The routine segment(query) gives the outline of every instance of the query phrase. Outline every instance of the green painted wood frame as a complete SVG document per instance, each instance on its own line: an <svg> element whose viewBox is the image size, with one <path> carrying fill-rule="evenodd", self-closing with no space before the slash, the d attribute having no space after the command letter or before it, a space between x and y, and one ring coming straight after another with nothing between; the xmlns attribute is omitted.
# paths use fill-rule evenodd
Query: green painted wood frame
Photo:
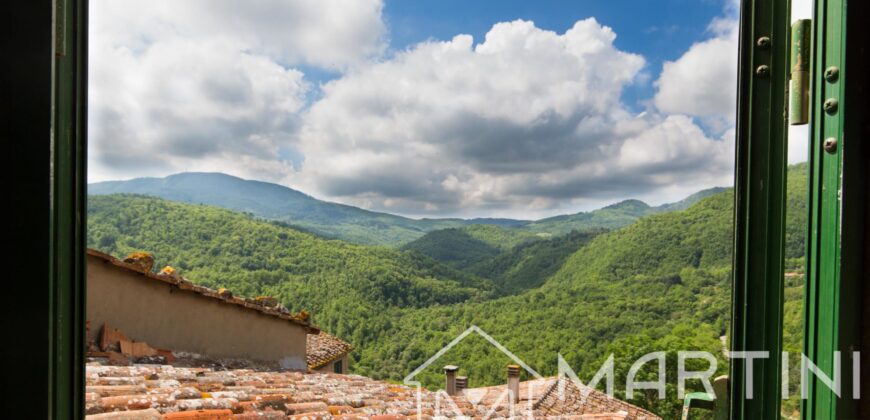
<svg viewBox="0 0 870 420"><path fill-rule="evenodd" d="M841 383L840 396L814 376L810 376L807 384L808 398L802 401L802 419L852 419L861 417L853 386L853 352L861 349L861 302L866 260L864 252L867 183L867 86L868 65L866 48L854 48L867 41L868 7L865 2L848 2L844 0L815 0L814 47L811 74L811 89L809 159L809 190L806 281L805 294L805 333L804 354L828 376L838 375ZM840 352L841 367L835 374L835 352ZM847 56L847 40L853 43Z"/></svg>
<svg viewBox="0 0 870 420"><path fill-rule="evenodd" d="M54 0L53 39L51 142L51 195L49 257L49 354L48 412L51 419L83 418L85 327L85 230L86 166L87 0Z"/></svg>
<svg viewBox="0 0 870 420"><path fill-rule="evenodd" d="M786 150L786 120L789 4L784 0L743 0L741 5L735 200L734 280L731 340L731 351L767 351L772 357L753 362L753 398L748 398L745 380L746 361L736 359L731 364L732 419L779 418L782 292ZM55 0L55 46L52 127L52 182L49 319L49 418L83 418L84 282L86 112L87 0ZM855 196L844 185L850 182L848 159L841 151L825 156L818 145L822 135L847 132L850 123L841 117L854 99L844 96L845 84L824 85L815 77L812 82L815 99L833 93L841 96L841 114L833 117L821 114L818 99L812 102L811 224L808 250L807 325L807 352L824 371L830 368L823 352L833 347L844 348L855 335L855 308L842 301L841 273L854 271L857 264L838 251L837 244L856 240L847 233L838 237L843 220L862 210L857 205L837 207L836 193L842 186L844 199ZM845 0L818 0L816 31L816 63L811 71L818 75L824 60L843 60L845 26L834 19L845 19ZM811 383L811 399L804 405L805 418L844 418L853 410ZM840 78L844 81L846 64L842 63ZM819 311L834 303L836 311Z"/></svg>
<svg viewBox="0 0 870 420"><path fill-rule="evenodd" d="M741 6L738 71L738 109L736 133L734 269L730 347L733 352L767 352L768 358L755 360L732 358L730 368L731 419L779 419L780 401L782 332L785 208L787 148L787 103L790 1L784 0L743 0ZM752 369L752 380L747 384L747 367Z"/></svg>

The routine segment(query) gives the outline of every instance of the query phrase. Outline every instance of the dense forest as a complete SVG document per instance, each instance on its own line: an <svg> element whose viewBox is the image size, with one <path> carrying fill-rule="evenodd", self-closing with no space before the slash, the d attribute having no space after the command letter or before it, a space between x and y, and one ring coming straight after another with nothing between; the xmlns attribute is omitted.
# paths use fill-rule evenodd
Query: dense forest
<svg viewBox="0 0 870 420"><path fill-rule="evenodd" d="M576 217L553 218L531 223L460 224L428 232L400 248L356 244L319 236L285 223L205 205L186 204L153 197L124 194L91 196L88 206L88 246L119 256L138 250L153 252L159 265L172 265L192 281L246 295L273 294L291 310L309 309L317 326L355 344L351 367L358 374L399 381L471 325L477 325L543 375L555 375L558 354L562 356L581 378L588 381L611 352L615 357L617 394L621 399L627 370L637 357L652 351L668 351L668 398L661 401L643 393L631 401L669 418L677 418L682 402L676 399L676 350L705 350L720 357L718 375L727 372L723 340L729 329L733 200L731 189L704 191L687 202L654 208L633 200L595 211L614 219L629 215L615 226L579 225ZM797 165L789 171L785 329L785 346L788 351L800 351L802 267L804 237L806 165ZM474 386L501 384L508 359L480 337L471 335L416 378L428 386L439 387L443 379L440 366L456 363ZM644 370L638 381L655 374ZM545 228L532 228L538 222L550 224Z"/></svg>
<svg viewBox="0 0 870 420"><path fill-rule="evenodd" d="M281 297L288 307L309 310L326 322L331 313L341 317L347 310L329 310L330 305L336 308L364 306L370 311L379 311L392 307L419 307L485 299L494 289L491 281L455 270L417 253L406 253L383 247L365 246L321 238L275 222L257 220L247 215L203 205L190 205L149 197L129 195L90 196L88 207L88 246L120 257L138 249L154 253L158 264L173 266L192 281L212 287L226 287L241 295L267 294Z"/></svg>

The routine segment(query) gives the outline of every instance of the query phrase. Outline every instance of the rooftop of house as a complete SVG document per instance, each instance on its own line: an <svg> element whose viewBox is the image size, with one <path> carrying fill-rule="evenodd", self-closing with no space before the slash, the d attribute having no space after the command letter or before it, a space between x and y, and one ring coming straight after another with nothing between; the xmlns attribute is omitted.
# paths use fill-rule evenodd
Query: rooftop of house
<svg viewBox="0 0 870 420"><path fill-rule="evenodd" d="M86 411L89 419L113 418L162 419L200 418L257 419L291 419L394 420L417 417L417 388L370 379L362 376L321 373L258 371L249 369L217 370L210 368L187 368L165 365L108 366L93 362L86 366ZM582 389L554 378L522 382L520 392L541 387L514 408L537 418L558 416L577 420L634 419L643 420L660 419L656 415L593 390ZM461 415L474 418L505 418L511 415L509 405L492 399L503 386L469 390L452 398L441 392L420 390L420 408L423 418L430 418L437 413L450 417ZM475 390L485 396L476 405ZM559 383L565 384L564 392L559 392Z"/></svg>
<svg viewBox="0 0 870 420"><path fill-rule="evenodd" d="M153 260L148 253L134 253L123 260L118 259L108 254L92 249L87 249L87 256L96 258L121 269L138 274L152 280L162 282L176 287L181 290L188 291L207 299L214 299L236 305L290 322L305 327L309 334L319 334L319 329L310 323L308 313L304 311L295 314L280 306L275 298L263 296L252 298L247 298L235 296L228 290L216 290L194 284L179 274L171 267L166 267L158 273L152 272ZM151 258L150 263L147 258Z"/></svg>
<svg viewBox="0 0 870 420"><path fill-rule="evenodd" d="M321 331L319 334L311 334L307 335L306 352L307 362L309 369L317 369L342 358L353 349L352 345L336 337Z"/></svg>
<svg viewBox="0 0 870 420"><path fill-rule="evenodd" d="M569 379L556 377L547 377L520 382L518 389L518 407L532 407L535 418L542 417L588 419L661 419L657 415L619 399L611 398L606 394L593 388L581 384L577 384ZM476 406L489 407L503 403L508 396L505 385L492 386L466 389L462 391L462 397L470 402L476 402Z"/></svg>
<svg viewBox="0 0 870 420"><path fill-rule="evenodd" d="M121 355L137 356L136 345L119 331L103 324L100 352L91 352L92 360L86 367L86 411L89 419L180 419L184 418L243 419L291 419L394 420L417 417L419 411L425 419L438 414L449 417L500 418L521 416L558 417L574 420L638 419L651 420L661 418L626 402L611 398L599 391L559 378L544 378L520 382L518 390L518 402L511 405L505 385L461 390L451 397L443 391L420 390L419 406L417 388L393 384L356 375L269 370L271 366L253 364L214 362L196 357L179 357L170 350L152 349L146 345L141 349L148 363L158 361L177 364L136 364L123 366L111 366L104 363L127 364L132 360L142 362L142 358L111 357ZM238 297L223 289L217 291L193 284L168 266L156 274L152 272L154 258L145 253L135 253L122 260L89 248L88 255L151 280L162 282L203 297L241 306L303 326L308 331L306 349L308 367L313 370L339 359L353 349L349 344L310 325L307 312L292 314L268 296L249 299ZM109 351L116 342L121 352Z"/></svg>

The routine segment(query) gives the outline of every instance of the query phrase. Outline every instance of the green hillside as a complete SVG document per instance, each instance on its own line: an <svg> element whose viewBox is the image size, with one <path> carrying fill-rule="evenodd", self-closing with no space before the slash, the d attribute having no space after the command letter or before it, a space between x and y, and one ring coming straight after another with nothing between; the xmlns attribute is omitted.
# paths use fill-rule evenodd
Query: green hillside
<svg viewBox="0 0 870 420"><path fill-rule="evenodd" d="M590 239L605 230L600 230L581 232L573 231L565 235L553 237L549 234L535 234L522 229L482 225L473 225L465 227L437 230L426 234L422 237L403 246L402 250L419 253L450 266L492 281L499 294L505 295L540 286L543 282L560 268L566 259Z"/></svg>
<svg viewBox="0 0 870 420"><path fill-rule="evenodd" d="M184 204L150 197L127 195L90 196L88 207L88 246L121 257L132 251L145 250L154 253L158 265L172 265L192 281L212 287L225 287L241 295L267 294L275 296L290 309L312 311L316 324L333 328L343 322L356 326L392 307L425 307L485 298L493 287L491 282L452 269L422 256L382 247L357 245L338 240L327 240L277 223L258 220L246 215L208 206Z"/></svg>
<svg viewBox="0 0 870 420"><path fill-rule="evenodd" d="M485 259L469 267L466 271L483 278L491 279L495 285L497 291L502 295L513 294L540 286L553 274L561 268L566 259L592 238L603 231L581 232L573 231L568 234L554 238L523 242L507 251L490 258Z"/></svg>
<svg viewBox="0 0 870 420"><path fill-rule="evenodd" d="M548 233L554 235L561 235L566 234L574 230L579 231L586 231L594 229L614 229L631 224L641 217L653 213L654 209L643 202L638 200L626 200L597 210L567 215L562 215L543 219L526 224L523 228L535 233Z"/></svg>
<svg viewBox="0 0 870 420"><path fill-rule="evenodd" d="M360 351L355 369L363 374L399 379L403 373L422 363L470 325L477 325L543 374L556 374L556 353L561 354L583 379L591 378L608 354L614 353L616 362L616 390L623 389L627 370L636 358L651 351L667 350L669 378L675 377L676 350L706 350L719 357L723 347L719 337L726 335L729 328L733 199L731 189L702 199L685 210L648 216L624 228L598 235L571 255L560 269L539 287L519 294L486 301L404 311L400 322L393 324L388 339L377 339ZM501 383L506 359L482 340L471 340L450 350L436 365L457 364L475 386ZM789 231L786 248L796 252L803 242L803 230L795 226L806 210L802 184L806 171L805 164L790 169L788 201ZM802 275L787 280L785 323L787 349L797 352L800 341ZM632 402L651 409L667 418L678 418L682 402L676 398L676 383L669 379L667 400L636 398ZM418 380L437 387L442 379L438 369L432 368L422 372ZM727 372L727 361L720 357L718 375ZM800 261L790 264L799 268Z"/></svg>
<svg viewBox="0 0 870 420"><path fill-rule="evenodd" d="M628 225L647 215L683 210L704 198L723 192L724 188L713 188L698 192L678 202L652 207L639 200L627 200L593 211L552 217L513 226L485 225L472 225L431 231L421 237L402 246L402 250L413 250L458 269L469 269L479 276L492 279L502 286L503 292L510 293L539 285L560 266L566 257L578 249L580 236L575 233L594 234Z"/></svg>
<svg viewBox="0 0 870 420"><path fill-rule="evenodd" d="M516 228L509 228L493 225L471 225L465 227L436 230L428 233L422 237L404 245L401 249L408 251L416 251L458 269L465 269L471 266L495 257L521 244L528 243L541 239L538 235Z"/></svg>
<svg viewBox="0 0 870 420"><path fill-rule="evenodd" d="M622 229L598 235L570 256L561 268L540 287L512 296L486 301L406 311L388 332L389 338L373 340L374 344L361 349L356 369L364 374L399 379L405 367L416 367L470 325L477 325L544 374L555 374L557 354L561 354L583 378L589 379L608 353L613 352L624 361L654 349L692 349L721 354L720 336L726 334L730 298L731 194L727 192L703 200L687 210L650 216ZM453 348L438 365L453 363L463 368L475 384L501 383L505 361L498 356L480 353L483 343ZM678 404L658 407L659 401L634 402L664 413L678 408ZM440 373L434 370L420 376L424 383L437 385ZM624 380L628 366L617 364L617 378Z"/></svg>
<svg viewBox="0 0 870 420"><path fill-rule="evenodd" d="M680 201L672 203L667 203L653 208L653 211L658 213L672 211L684 210L703 199L723 192L729 189L722 187L715 187L713 188L705 189L691 195Z"/></svg>

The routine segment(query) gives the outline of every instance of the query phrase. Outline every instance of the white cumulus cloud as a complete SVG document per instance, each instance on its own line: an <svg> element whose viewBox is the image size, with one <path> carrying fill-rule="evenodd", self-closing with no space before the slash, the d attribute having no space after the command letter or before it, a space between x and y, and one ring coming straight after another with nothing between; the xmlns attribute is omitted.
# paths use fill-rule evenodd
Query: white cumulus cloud
<svg viewBox="0 0 870 420"><path fill-rule="evenodd" d="M162 175L185 170L224 171L251 177L274 180L291 171L293 165L280 158L280 149L289 142L312 87L305 80L300 66L316 66L333 72L358 65L383 52L385 28L381 19L381 0L313 0L248 2L243 7L237 2L219 0L155 1L118 1L102 0L90 2L89 123L89 179L96 180L147 175Z"/></svg>
<svg viewBox="0 0 870 420"><path fill-rule="evenodd" d="M623 88L636 81L644 65L643 57L614 48L615 32L591 18L579 21L562 35L521 20L496 24L477 45L469 35L458 35L451 40L423 42L385 61L356 69L323 87L323 97L304 115L298 141L306 160L301 171L285 179L288 184L342 201L409 214L480 214L529 215L550 213L634 195L660 201L728 180L730 165L719 165L732 140L709 139L688 117L666 118L656 115L632 116L619 101ZM666 186L669 192L666 197L657 196Z"/></svg>
<svg viewBox="0 0 870 420"><path fill-rule="evenodd" d="M736 19L715 19L709 28L714 37L694 44L677 60L665 63L661 74L656 83L658 88L653 102L662 112L683 114L699 117L715 129L723 129L734 125L736 108L738 32Z"/></svg>
<svg viewBox="0 0 870 420"><path fill-rule="evenodd" d="M280 182L316 196L374 209L416 215L504 216L530 218L591 208L632 197L655 203L676 200L705 187L730 184L734 137L727 118L734 93L726 87L736 76L723 73L714 89L684 69L702 65L720 70L729 68L713 60L733 40L734 32L719 24L711 25L713 38L697 43L682 57L664 66L652 110L635 116L620 100L628 85L648 83L644 57L614 47L615 31L591 18L579 21L563 33L546 30L524 20L496 23L481 41L461 34L445 41L433 40L386 53L381 0L260 1L242 7L232 1L91 1L89 120L89 181L161 175L184 171L219 171L254 179ZM307 70L331 72L336 78L320 86L305 79ZM683 103L672 99L678 90L688 95ZM703 120L706 132L692 118Z"/></svg>

